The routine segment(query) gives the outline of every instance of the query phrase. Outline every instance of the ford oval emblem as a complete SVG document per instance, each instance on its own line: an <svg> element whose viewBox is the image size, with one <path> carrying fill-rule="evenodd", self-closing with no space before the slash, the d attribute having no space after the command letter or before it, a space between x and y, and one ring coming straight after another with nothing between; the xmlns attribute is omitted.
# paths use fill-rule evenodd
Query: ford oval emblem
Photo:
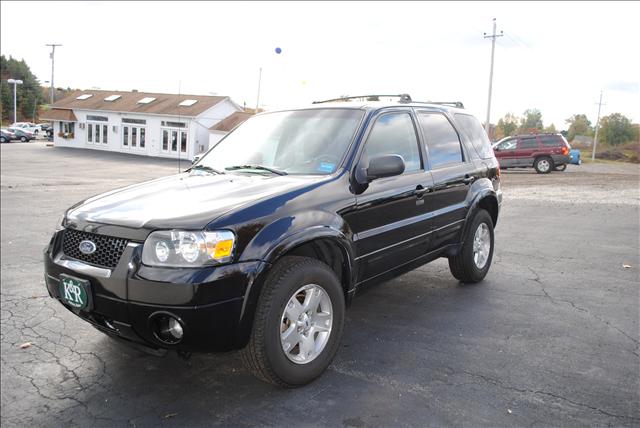
<svg viewBox="0 0 640 428"><path fill-rule="evenodd" d="M89 240L85 240L80 242L79 247L80 252L87 255L93 254L96 250L97 248L94 242L93 242Z"/></svg>

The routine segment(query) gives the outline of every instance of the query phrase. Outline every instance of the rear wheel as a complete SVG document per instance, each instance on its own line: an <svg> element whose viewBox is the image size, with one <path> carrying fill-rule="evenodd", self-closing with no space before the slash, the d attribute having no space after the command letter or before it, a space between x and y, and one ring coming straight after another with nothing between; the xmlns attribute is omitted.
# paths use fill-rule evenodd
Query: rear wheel
<svg viewBox="0 0 640 428"><path fill-rule="evenodd" d="M544 174L551 172L553 170L554 166L553 160L549 157L540 157L536 159L534 163L534 167L537 172L537 173Z"/></svg>
<svg viewBox="0 0 640 428"><path fill-rule="evenodd" d="M21 136L23 137L20 137L20 141L22 142L26 142L28 141L26 137L25 136Z"/></svg>
<svg viewBox="0 0 640 428"><path fill-rule="evenodd" d="M449 265L452 275L461 282L466 283L474 283L482 281L486 275L490 267L492 259L494 244L494 234L492 218L486 210L480 209L474 217L471 224L466 233L462 247L458 255L449 258Z"/></svg>
<svg viewBox="0 0 640 428"><path fill-rule="evenodd" d="M267 277L260 296L249 343L242 351L242 357L246 367L257 377L267 382L284 387L295 387L307 384L323 373L332 360L338 348L344 323L345 303L341 285L333 271L325 264L317 260L304 257L286 257L278 261Z"/></svg>
<svg viewBox="0 0 640 428"><path fill-rule="evenodd" d="M8 140L4 137L0 137L0 143L6 143L7 141Z"/></svg>

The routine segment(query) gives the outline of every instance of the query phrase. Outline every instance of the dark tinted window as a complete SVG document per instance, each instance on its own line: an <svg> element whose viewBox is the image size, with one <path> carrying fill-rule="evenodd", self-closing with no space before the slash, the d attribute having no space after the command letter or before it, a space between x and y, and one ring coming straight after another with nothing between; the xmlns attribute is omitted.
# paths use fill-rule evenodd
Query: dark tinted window
<svg viewBox="0 0 640 428"><path fill-rule="evenodd" d="M378 156L389 154L398 154L404 159L405 165L405 172L412 172L421 169L421 159L415 130L412 119L408 113L394 113L381 116L375 123L366 143L364 156L368 159Z"/></svg>
<svg viewBox="0 0 640 428"><path fill-rule="evenodd" d="M480 158L485 159L493 158L494 154L491 144L484 129L478 120L474 116L463 114L455 114L455 118L459 126L458 127L461 131L471 143Z"/></svg>
<svg viewBox="0 0 640 428"><path fill-rule="evenodd" d="M550 136L541 136L540 139L541 144L546 147L557 147L561 145L561 141L560 137L552 135L548 135Z"/></svg>
<svg viewBox="0 0 640 428"><path fill-rule="evenodd" d="M419 116L420 123L427 142L428 154L432 168L450 164L461 163L463 159L461 145L458 135L452 125L444 115L435 113L420 113Z"/></svg>
<svg viewBox="0 0 640 428"><path fill-rule="evenodd" d="M538 145L536 141L536 137L529 137L525 138L521 138L518 142L518 148L521 149L525 149L538 148Z"/></svg>

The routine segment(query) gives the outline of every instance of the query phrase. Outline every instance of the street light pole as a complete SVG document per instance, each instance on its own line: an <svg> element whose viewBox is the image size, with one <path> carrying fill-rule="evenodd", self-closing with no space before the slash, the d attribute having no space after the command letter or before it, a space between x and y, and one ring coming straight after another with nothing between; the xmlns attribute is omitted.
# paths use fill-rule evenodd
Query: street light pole
<svg viewBox="0 0 640 428"><path fill-rule="evenodd" d="M23 81L18 79L8 79L7 82L14 85L14 123L18 122L17 121L17 85L22 84L23 84Z"/></svg>
<svg viewBox="0 0 640 428"><path fill-rule="evenodd" d="M55 50L56 46L62 46L61 44L57 44L53 43L55 44L46 44L46 46L51 46L52 50L50 54L52 68L51 75L50 99L50 103L53 104L54 102L54 90L55 92L54 85L54 60Z"/></svg>

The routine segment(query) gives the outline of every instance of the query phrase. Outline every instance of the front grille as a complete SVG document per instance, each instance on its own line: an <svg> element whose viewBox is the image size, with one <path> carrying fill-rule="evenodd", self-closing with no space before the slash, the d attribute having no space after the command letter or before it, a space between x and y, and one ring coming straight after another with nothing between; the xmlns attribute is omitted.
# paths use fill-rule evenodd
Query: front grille
<svg viewBox="0 0 640 428"><path fill-rule="evenodd" d="M65 229L63 237L63 251L65 255L97 266L109 268L115 268L129 241L125 239L101 235L79 231L72 229ZM93 241L97 249L91 254L84 254L79 249L79 244L85 240Z"/></svg>

